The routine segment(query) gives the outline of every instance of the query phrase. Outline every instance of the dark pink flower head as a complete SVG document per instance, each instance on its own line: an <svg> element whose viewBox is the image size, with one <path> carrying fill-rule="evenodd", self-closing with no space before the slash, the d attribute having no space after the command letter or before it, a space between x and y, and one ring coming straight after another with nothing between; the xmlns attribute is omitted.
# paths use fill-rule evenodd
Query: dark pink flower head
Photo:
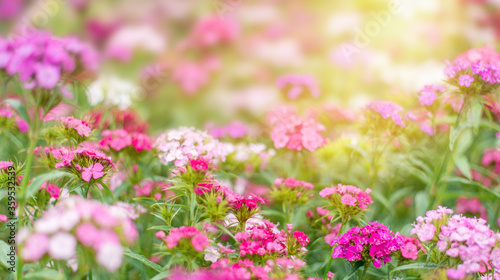
<svg viewBox="0 0 500 280"><path fill-rule="evenodd" d="M372 262L375 267L379 267L384 263L390 262L392 254L400 250L400 248L404 243L401 238L397 233L396 235L384 225L377 222L373 222L362 228L354 227L350 229L344 234L333 239L331 246L336 245L332 255L333 258L344 258L351 262L359 260L363 260L368 262Z"/></svg>
<svg viewBox="0 0 500 280"><path fill-rule="evenodd" d="M198 158L200 159L196 159L190 160L190 164L191 168L192 168L197 171L204 171L208 170L208 166L207 162L202 159Z"/></svg>

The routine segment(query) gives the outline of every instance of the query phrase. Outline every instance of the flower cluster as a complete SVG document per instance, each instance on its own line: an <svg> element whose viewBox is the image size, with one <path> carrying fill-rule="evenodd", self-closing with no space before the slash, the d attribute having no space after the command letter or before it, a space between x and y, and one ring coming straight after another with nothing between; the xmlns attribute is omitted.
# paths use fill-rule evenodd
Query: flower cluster
<svg viewBox="0 0 500 280"><path fill-rule="evenodd" d="M366 110L367 112L378 113L375 115L380 116L384 119L391 118L394 124L404 128L406 127L402 119L401 112L403 112L403 107L395 103L388 101L375 101L367 105ZM371 118L378 118L373 115L371 115Z"/></svg>
<svg viewBox="0 0 500 280"><path fill-rule="evenodd" d="M485 149L481 162L483 166L488 167L493 164L494 168L493 172L496 174L500 174L500 148L494 148L490 149Z"/></svg>
<svg viewBox="0 0 500 280"><path fill-rule="evenodd" d="M95 253L95 261L109 271L116 271L121 265L123 258L123 246L132 246L139 235L134 224L120 207L105 205L93 200L88 200L77 196L73 196L62 200L53 208L46 210L41 218L37 219L34 224L32 233L26 228L21 229L18 236L18 242L24 244L21 256L25 262L35 262L47 254L55 260L68 260L76 254L78 244Z"/></svg>
<svg viewBox="0 0 500 280"><path fill-rule="evenodd" d="M58 199L60 195L60 190L59 186L52 184L50 184L46 182L45 182L41 185L40 189L44 189L49 193L50 197L54 199Z"/></svg>
<svg viewBox="0 0 500 280"><path fill-rule="evenodd" d="M453 214L453 210L449 209L445 207L439 206L437 210L430 210L426 212L426 216L424 217L419 216L416 220L417 222L411 230L412 235L416 234L421 242L425 242L433 240L439 233L441 229L441 225L445 224L449 216L449 215Z"/></svg>
<svg viewBox="0 0 500 280"><path fill-rule="evenodd" d="M464 214L469 213L474 215L478 215L481 219L487 220L487 214L486 210L484 206L478 198L470 198L470 199L465 196L463 196L456 199L456 212L459 214Z"/></svg>
<svg viewBox="0 0 500 280"><path fill-rule="evenodd" d="M294 204L303 204L314 195L309 192L315 187L311 183L295 179L296 178L278 178L274 180L274 185L270 192L270 196L277 201L283 201L290 202Z"/></svg>
<svg viewBox="0 0 500 280"><path fill-rule="evenodd" d="M220 44L232 42L239 34L239 28L236 21L234 19L222 17L216 15L203 18L198 21L194 27L190 35L193 44L197 46L204 47L212 47Z"/></svg>
<svg viewBox="0 0 500 280"><path fill-rule="evenodd" d="M101 151L93 149L79 147L75 150L69 150L63 147L62 148L52 149L51 153L54 159L59 161L55 164L55 168L63 168L79 177L86 182L95 181L105 176L109 170L116 170L116 167L112 160L112 158L107 156Z"/></svg>
<svg viewBox="0 0 500 280"><path fill-rule="evenodd" d="M279 257L300 255L301 253L305 252L305 247L309 242L309 238L301 231L294 231L292 235L291 225L287 225L288 233L284 230L279 231L276 225L266 220L263 220L263 223L251 226L245 231L236 233L235 237L240 242L239 251L240 256L250 258L256 260L274 259Z"/></svg>
<svg viewBox="0 0 500 280"><path fill-rule="evenodd" d="M198 252L203 252L204 250L210 243L207 235L203 233L195 227L186 226L182 226L178 228L174 228L170 229L170 233L167 235L162 231L156 232L156 237L161 240L166 244L168 249L173 249L179 246L178 250L185 250L191 248Z"/></svg>
<svg viewBox="0 0 500 280"><path fill-rule="evenodd" d="M148 135L140 132L128 132L123 129L118 129L114 130L105 130L101 132L103 137L99 142L100 147L104 149L112 149L117 152L125 149L130 146L135 152L139 153L142 151L148 151L152 150L152 142Z"/></svg>
<svg viewBox="0 0 500 280"><path fill-rule="evenodd" d="M309 92L313 98L318 98L320 94L320 89L318 85L317 80L313 76L305 75L293 74L289 74L283 76L278 79L276 83L279 88L286 93L286 96L290 99L296 99L304 92Z"/></svg>
<svg viewBox="0 0 500 280"><path fill-rule="evenodd" d="M158 137L155 142L154 146L157 150L160 161L165 165L172 162L178 167L186 165L190 159L203 155L214 161L224 161L228 153L228 150L225 144L218 141L205 132L186 127L180 127L182 128L169 130Z"/></svg>
<svg viewBox="0 0 500 280"><path fill-rule="evenodd" d="M77 70L77 66L81 64L86 68L91 70L95 70L97 66L97 53L87 45L81 42L75 37L71 37L57 38L46 32L38 32L26 37L18 36L15 39L7 40L0 38L0 69L5 69L8 75L13 76L17 74L19 78L27 89L37 87L45 89L53 89L64 79L64 75L71 74Z"/></svg>
<svg viewBox="0 0 500 280"><path fill-rule="evenodd" d="M468 274L483 273L489 269L489 263L493 264L495 270L500 269L500 248L495 248L495 245L500 241L498 236L492 231L483 219L470 218L459 215L453 215L441 229L437 246L440 252L444 252L447 256L458 259L459 263L457 267L448 269L447 272L448 277L452 279L462 279Z"/></svg>
<svg viewBox="0 0 500 280"><path fill-rule="evenodd" d="M427 106L431 106L438 97L438 93L443 93L446 89L447 88L441 85L427 85L420 91L419 92L419 102L423 105Z"/></svg>
<svg viewBox="0 0 500 280"><path fill-rule="evenodd" d="M135 184L133 187L135 191L136 196L145 196L147 197L153 195L153 196L156 200L160 200L163 196L168 197L169 195L169 189L170 185L166 183L162 182L156 182L152 180L144 180L139 183L140 184Z"/></svg>
<svg viewBox="0 0 500 280"><path fill-rule="evenodd" d="M108 106L115 106L122 110L129 108L133 102L140 94L139 89L136 85L131 82L115 76L100 76L99 78L90 84L87 93L87 97L91 105L95 106L101 103Z"/></svg>
<svg viewBox="0 0 500 280"><path fill-rule="evenodd" d="M404 243L401 237L397 233L396 235L383 224L376 222L372 222L362 228L354 227L350 229L344 234L335 238L330 245L335 247L332 256L334 258L344 258L351 262L361 260L368 262L373 262L374 267L380 267L381 265L391 261L391 254L397 252Z"/></svg>
<svg viewBox="0 0 500 280"><path fill-rule="evenodd" d="M312 152L321 147L327 142L321 132L325 131L325 127L311 118L304 119L297 116L293 113L286 112L277 114L270 120L270 124L274 126L271 133L271 138L273 141L275 148L280 149L286 147L291 150L301 151L304 148Z"/></svg>
<svg viewBox="0 0 500 280"><path fill-rule="evenodd" d="M78 132L76 133L82 137L87 137L91 134L91 129L89 123L86 122L72 117L65 117L60 119L62 124L67 130L72 131L72 130Z"/></svg>
<svg viewBox="0 0 500 280"><path fill-rule="evenodd" d="M336 187L329 187L325 188L319 192L319 196L328 198L331 203L333 207L337 209L342 217L353 217L360 213L363 210L367 208L367 206L373 203L373 201L370 195L371 189L368 188L364 191L354 186L350 185L344 185L340 184Z"/></svg>
<svg viewBox="0 0 500 280"><path fill-rule="evenodd" d="M401 253L404 258L409 259L413 259L413 260L417 259L418 255L418 251L420 250L425 253L427 252L426 250L417 238L408 236L400 235L402 239L403 243L400 248Z"/></svg>

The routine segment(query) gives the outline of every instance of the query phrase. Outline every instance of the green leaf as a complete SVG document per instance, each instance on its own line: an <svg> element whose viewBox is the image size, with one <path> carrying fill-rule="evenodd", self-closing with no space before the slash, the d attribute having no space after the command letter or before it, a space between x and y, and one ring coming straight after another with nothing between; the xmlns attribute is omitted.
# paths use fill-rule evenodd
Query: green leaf
<svg viewBox="0 0 500 280"><path fill-rule="evenodd" d="M469 179L471 179L470 165L468 160L466 156L462 155L455 155L454 153L453 158L454 162L457 167L461 172L461 173Z"/></svg>
<svg viewBox="0 0 500 280"><path fill-rule="evenodd" d="M158 272L163 272L163 268L159 265L151 261L144 256L142 255L137 254L133 252L128 248L125 248L124 251L125 256L127 256L134 259L139 261L145 265L153 269Z"/></svg>
<svg viewBox="0 0 500 280"><path fill-rule="evenodd" d="M9 268L11 265L7 263L9 260L7 254L11 253L10 252L10 247L7 243L2 240L0 240L0 264L6 268Z"/></svg>
<svg viewBox="0 0 500 280"><path fill-rule="evenodd" d="M347 280L353 277L358 269L364 265L366 263L363 261L357 261L354 266L350 273L348 275L343 278L343 280Z"/></svg>
<svg viewBox="0 0 500 280"><path fill-rule="evenodd" d="M479 127L480 123L480 121L482 116L483 108L482 104L479 102L474 102L468 112L467 117L468 121L476 132Z"/></svg>
<svg viewBox="0 0 500 280"><path fill-rule="evenodd" d="M53 280L60 279L64 279L64 275L55 270L51 269L48 269L46 270L39 271L33 272L28 273L22 277L25 279L44 279Z"/></svg>
<svg viewBox="0 0 500 280"><path fill-rule="evenodd" d="M398 271L410 269L433 269L438 267L440 266L434 263L412 263L414 264L403 265L398 267L394 269L390 272L391 274L396 271Z"/></svg>
<svg viewBox="0 0 500 280"><path fill-rule="evenodd" d="M28 187L25 194L24 198L27 199L33 195L39 190L41 185L45 182L49 180L54 180L68 175L68 173L62 171L56 170L37 176L34 180Z"/></svg>
<svg viewBox="0 0 500 280"><path fill-rule="evenodd" d="M27 111L25 107L20 101L13 99L8 99L4 102L7 103L13 106L21 117L25 120L29 122L30 120L29 115L28 117Z"/></svg>
<svg viewBox="0 0 500 280"><path fill-rule="evenodd" d="M464 178L456 177L451 177L453 178L444 179L443 181L451 183L461 183L467 185L475 186L479 188L500 199L500 194L496 192L491 189L485 187L481 184L474 181L468 180Z"/></svg>
<svg viewBox="0 0 500 280"><path fill-rule="evenodd" d="M429 206L429 197L427 192L423 191L419 192L418 192L415 197L415 210L416 216L424 216Z"/></svg>
<svg viewBox="0 0 500 280"><path fill-rule="evenodd" d="M166 278L169 274L169 271L164 271L166 272L162 272L158 274L149 280L162 280Z"/></svg>

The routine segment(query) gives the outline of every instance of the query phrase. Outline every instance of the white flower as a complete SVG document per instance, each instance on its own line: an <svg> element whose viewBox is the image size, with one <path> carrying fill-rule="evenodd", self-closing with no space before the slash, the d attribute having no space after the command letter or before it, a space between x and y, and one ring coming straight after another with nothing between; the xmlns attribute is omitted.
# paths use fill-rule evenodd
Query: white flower
<svg viewBox="0 0 500 280"><path fill-rule="evenodd" d="M213 246L209 246L205 248L204 253L205 253L204 258L205 261L216 262L221 256L220 252L219 252L218 248L217 248Z"/></svg>
<svg viewBox="0 0 500 280"><path fill-rule="evenodd" d="M134 99L136 99L139 95L139 88L134 84L128 81L115 76L101 76L88 87L87 94L88 100L91 105L94 106L102 102L106 105L112 105L117 107L122 110L131 106Z"/></svg>
<svg viewBox="0 0 500 280"><path fill-rule="evenodd" d="M51 216L53 217L48 216L37 220L34 225L35 228L37 232L42 233L49 234L57 232L60 228L60 221L58 217L56 216Z"/></svg>
<svg viewBox="0 0 500 280"><path fill-rule="evenodd" d="M121 265L123 258L123 247L119 244L110 243L106 243L102 245L97 253L96 258L97 263L104 267L107 271L113 272L117 270Z"/></svg>
<svg viewBox="0 0 500 280"><path fill-rule="evenodd" d="M72 235L68 233L64 232L59 232L51 237L49 244L49 253L51 257L57 260L66 260L72 257L76 252L76 248L77 242L76 238Z"/></svg>

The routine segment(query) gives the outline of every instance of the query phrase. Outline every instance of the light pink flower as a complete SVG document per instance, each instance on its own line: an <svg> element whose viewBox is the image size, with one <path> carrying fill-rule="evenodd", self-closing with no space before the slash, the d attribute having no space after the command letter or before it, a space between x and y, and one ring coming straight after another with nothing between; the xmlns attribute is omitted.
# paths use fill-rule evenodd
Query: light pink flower
<svg viewBox="0 0 500 280"><path fill-rule="evenodd" d="M83 167L82 175L82 179L85 181L89 182L92 178L95 179L97 179L103 177L104 173L103 172L103 168L102 164L98 163L95 163L88 167Z"/></svg>

